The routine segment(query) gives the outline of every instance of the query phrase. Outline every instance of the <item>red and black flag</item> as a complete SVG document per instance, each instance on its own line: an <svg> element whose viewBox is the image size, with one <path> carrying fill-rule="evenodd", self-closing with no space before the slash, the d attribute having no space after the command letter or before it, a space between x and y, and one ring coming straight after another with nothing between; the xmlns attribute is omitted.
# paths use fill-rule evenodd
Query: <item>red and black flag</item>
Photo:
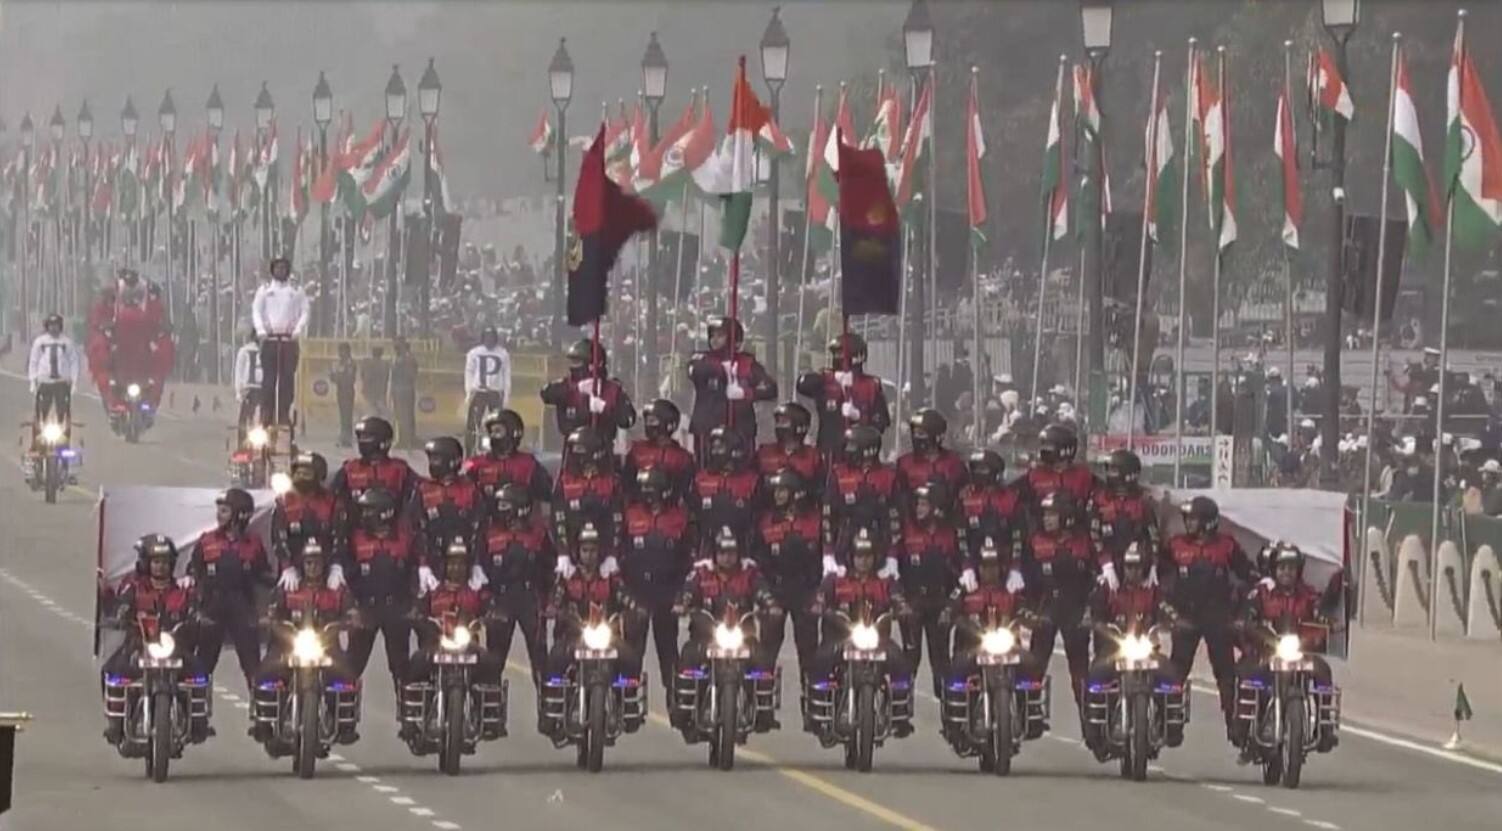
<svg viewBox="0 0 1502 831"><path fill-rule="evenodd" d="M624 244L632 235L656 228L658 219L647 201L626 194L605 173L604 124L583 159L575 192L573 210L574 237L568 254L567 319L570 326L582 326L603 317L607 307L608 277Z"/></svg>
<svg viewBox="0 0 1502 831"><path fill-rule="evenodd" d="M879 149L857 149L840 141L838 179L843 311L845 315L866 314L895 315L899 313L901 258L901 234L898 216L888 183L885 158Z"/></svg>

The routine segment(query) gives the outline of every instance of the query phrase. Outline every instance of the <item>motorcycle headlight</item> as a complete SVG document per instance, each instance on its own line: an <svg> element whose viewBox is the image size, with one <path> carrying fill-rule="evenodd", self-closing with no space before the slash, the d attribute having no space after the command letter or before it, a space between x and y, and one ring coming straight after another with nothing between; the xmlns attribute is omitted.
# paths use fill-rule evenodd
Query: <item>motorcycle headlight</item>
<svg viewBox="0 0 1502 831"><path fill-rule="evenodd" d="M156 642L147 643L146 647L149 658L159 660L170 658L175 650L175 640L170 633L162 633Z"/></svg>
<svg viewBox="0 0 1502 831"><path fill-rule="evenodd" d="M55 422L48 422L41 427L40 436L43 441L48 444L56 444L62 441L64 434L64 428L59 424Z"/></svg>
<svg viewBox="0 0 1502 831"><path fill-rule="evenodd" d="M136 383L132 383L127 386L126 391L127 396L131 399L138 399L140 396L142 391L140 385Z"/></svg>
<svg viewBox="0 0 1502 831"><path fill-rule="evenodd" d="M587 648L593 650L603 650L609 648L613 637L610 627L605 622L592 625L585 626L582 632L582 639Z"/></svg>
<svg viewBox="0 0 1502 831"><path fill-rule="evenodd" d="M451 635L442 636L439 643L444 650L454 652L462 651L468 647L472 640L472 633L468 627L461 625L455 627Z"/></svg>
<svg viewBox="0 0 1502 831"><path fill-rule="evenodd" d="M862 623L854 626L851 631L850 639L853 646L860 650L867 651L873 650L878 647L880 640L879 634L875 627Z"/></svg>
<svg viewBox="0 0 1502 831"><path fill-rule="evenodd" d="M270 478L270 487L275 494L279 496L289 492L292 488L292 482L291 478L288 474L281 472L276 472Z"/></svg>
<svg viewBox="0 0 1502 831"><path fill-rule="evenodd" d="M717 625L714 634L716 644L720 649L733 650L740 649L744 643L744 632L738 627L732 627L722 623Z"/></svg>
<svg viewBox="0 0 1502 831"><path fill-rule="evenodd" d="M325 652L323 643L317 632L307 627L297 632L293 640L293 657L302 662L316 662L323 659Z"/></svg>
<svg viewBox="0 0 1502 831"><path fill-rule="evenodd" d="M1152 656L1154 649L1154 644L1147 636L1132 634L1123 638L1120 643L1122 657L1130 661L1144 661Z"/></svg>
<svg viewBox="0 0 1502 831"><path fill-rule="evenodd" d="M1011 653L1016 645L1016 637L1010 629L1004 628L999 628L987 631L982 635L981 646L984 652L993 655L1003 655Z"/></svg>
<svg viewBox="0 0 1502 831"><path fill-rule="evenodd" d="M266 429L262 426L255 426L248 431L246 438L247 442L251 448L256 449L264 448L269 442L270 438Z"/></svg>
<svg viewBox="0 0 1502 831"><path fill-rule="evenodd" d="M1304 656L1299 637L1293 634L1285 634L1278 638L1275 653L1277 658L1282 661L1289 662L1297 662L1302 660Z"/></svg>

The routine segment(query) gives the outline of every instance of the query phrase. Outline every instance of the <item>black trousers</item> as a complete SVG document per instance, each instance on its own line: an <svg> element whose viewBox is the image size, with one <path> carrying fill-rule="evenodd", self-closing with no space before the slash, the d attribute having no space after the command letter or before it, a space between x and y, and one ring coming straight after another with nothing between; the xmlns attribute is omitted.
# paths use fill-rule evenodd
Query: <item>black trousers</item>
<svg viewBox="0 0 1502 831"><path fill-rule="evenodd" d="M807 676L818 646L819 618L808 611L805 605L785 607L786 613L778 616L763 616L760 628L768 660L775 663L782 648L789 616L791 616L794 642L797 655L800 676Z"/></svg>
<svg viewBox="0 0 1502 831"><path fill-rule="evenodd" d="M416 393L415 388L394 387L390 390L396 423L397 439L396 443L399 448L408 449L417 449L420 445L416 423Z"/></svg>
<svg viewBox="0 0 1502 831"><path fill-rule="evenodd" d="M389 669L394 681L400 682L408 676L411 625L407 617L407 607L403 604L380 603L360 606L362 627L349 631L347 652L350 670L356 678L363 676L371 655L377 633L382 635Z"/></svg>
<svg viewBox="0 0 1502 831"><path fill-rule="evenodd" d="M487 625L487 648L503 669L507 662L516 628L520 628L534 679L543 672L546 662L546 648L544 622L541 613L541 605L537 595L530 587L502 591L496 599L496 606L506 613L506 618Z"/></svg>
<svg viewBox="0 0 1502 831"><path fill-rule="evenodd" d="M203 626L197 639L197 657L204 670L211 674L215 672L226 634L234 646L242 674L248 681L256 676L262 661L256 613L251 603L235 600L223 600L208 605L207 614L212 622Z"/></svg>
<svg viewBox="0 0 1502 831"><path fill-rule="evenodd" d="M71 384L66 381L38 383L35 399L35 432L46 419L48 415L55 412L57 419L65 426L69 424L71 416Z"/></svg>
<svg viewBox="0 0 1502 831"><path fill-rule="evenodd" d="M290 414L295 388L295 378L299 357L299 348L297 340L269 337L263 340L260 350L263 384L262 391L266 406L262 407L262 423L268 427L274 423L283 425L290 424Z"/></svg>
<svg viewBox="0 0 1502 831"><path fill-rule="evenodd" d="M1222 710L1227 717L1234 711L1235 691L1235 664L1232 631L1227 621L1208 620L1202 623L1175 629L1172 635L1172 661L1176 667L1180 678L1187 679L1192 669L1199 643L1203 639L1217 686Z"/></svg>
<svg viewBox="0 0 1502 831"><path fill-rule="evenodd" d="M913 615L899 621L907 664L916 672L921 663L924 639L927 641L930 668L936 695L941 694L944 680L948 677L950 648L949 639L950 627L941 623L940 618L945 606L941 598L925 599L913 603Z"/></svg>
<svg viewBox="0 0 1502 831"><path fill-rule="evenodd" d="M255 422L261 400L261 390L257 388L251 388L246 390L240 404L237 420L238 431L242 440L249 426Z"/></svg>
<svg viewBox="0 0 1502 831"><path fill-rule="evenodd" d="M354 402L354 393L353 388L347 391L341 388L336 388L336 398L339 416L339 433L338 444L342 447L350 447L353 442Z"/></svg>
<svg viewBox="0 0 1502 831"><path fill-rule="evenodd" d="M1032 631L1030 652L1042 667L1046 667L1051 659L1056 637L1062 636L1070 677L1070 685L1076 704L1080 704L1083 687L1088 673L1090 658L1091 630L1079 624L1079 615L1066 615L1072 622L1062 625L1049 621L1043 622Z"/></svg>
<svg viewBox="0 0 1502 831"><path fill-rule="evenodd" d="M644 660L648 631L650 627L658 659L662 682L671 690L671 680L675 673L678 660L678 617L672 612L672 602L648 602L643 603L644 614L634 615L626 623L625 638L630 645L633 654Z"/></svg>

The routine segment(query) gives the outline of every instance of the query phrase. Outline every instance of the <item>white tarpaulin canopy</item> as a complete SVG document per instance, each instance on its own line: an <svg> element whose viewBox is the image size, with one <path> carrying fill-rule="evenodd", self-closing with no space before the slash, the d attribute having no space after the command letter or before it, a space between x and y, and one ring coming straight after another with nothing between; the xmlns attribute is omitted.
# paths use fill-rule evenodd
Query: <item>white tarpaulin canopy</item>
<svg viewBox="0 0 1502 831"><path fill-rule="evenodd" d="M153 533L165 534L177 543L180 554L178 563L179 573L185 568L193 546L199 536L215 527L215 499L222 491L218 489L150 486L127 486L102 489L101 495L98 563L101 577L112 586L132 571L137 560L133 545L141 536ZM250 529L269 544L269 532L273 495L269 490L251 491L257 506Z"/></svg>

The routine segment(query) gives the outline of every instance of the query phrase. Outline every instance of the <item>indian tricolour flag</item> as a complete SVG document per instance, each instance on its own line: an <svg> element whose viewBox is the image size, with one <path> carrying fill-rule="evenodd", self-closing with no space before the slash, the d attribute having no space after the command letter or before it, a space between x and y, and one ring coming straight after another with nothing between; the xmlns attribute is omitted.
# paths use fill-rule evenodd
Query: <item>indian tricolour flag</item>
<svg viewBox="0 0 1502 831"><path fill-rule="evenodd" d="M737 252L745 237L751 212L753 190L756 180L756 150L758 143L769 152L786 154L791 151L791 144L775 125L768 110L757 98L746 77L743 57L737 72L727 133L712 159L694 173L695 180L704 192L722 197L722 216L720 232L720 245Z"/></svg>
<svg viewBox="0 0 1502 831"><path fill-rule="evenodd" d="M1479 247L1489 243L1502 227L1502 139L1479 75L1466 48L1463 16L1458 26L1448 84L1448 131L1445 178L1452 218L1451 232L1464 246Z"/></svg>
<svg viewBox="0 0 1502 831"><path fill-rule="evenodd" d="M1045 151L1045 161L1042 182L1042 191L1046 214L1045 218L1046 226L1045 233L1053 240L1061 239L1067 234L1068 222L1068 178L1065 174L1065 150L1062 125L1064 101L1064 82L1066 62L1062 59L1059 64L1054 97L1049 119Z"/></svg>
<svg viewBox="0 0 1502 831"><path fill-rule="evenodd" d="M1391 167L1394 179L1404 191L1408 217L1410 246L1421 252L1432 240L1432 231L1436 226L1433 212L1437 204L1432 183L1425 164L1421 133L1411 83L1406 66L1406 57L1399 51L1393 106L1393 126Z"/></svg>
<svg viewBox="0 0 1502 831"><path fill-rule="evenodd" d="M408 132L404 130L397 142L381 161L362 190L368 212L376 218L383 218L395 210L410 179L410 154Z"/></svg>
<svg viewBox="0 0 1502 831"><path fill-rule="evenodd" d="M1153 242L1160 242L1162 238L1161 232L1172 224L1176 196L1172 162L1174 150L1166 101L1160 92L1154 95L1157 103L1155 112L1150 116L1145 134L1145 158L1147 174L1146 207L1149 236Z"/></svg>

